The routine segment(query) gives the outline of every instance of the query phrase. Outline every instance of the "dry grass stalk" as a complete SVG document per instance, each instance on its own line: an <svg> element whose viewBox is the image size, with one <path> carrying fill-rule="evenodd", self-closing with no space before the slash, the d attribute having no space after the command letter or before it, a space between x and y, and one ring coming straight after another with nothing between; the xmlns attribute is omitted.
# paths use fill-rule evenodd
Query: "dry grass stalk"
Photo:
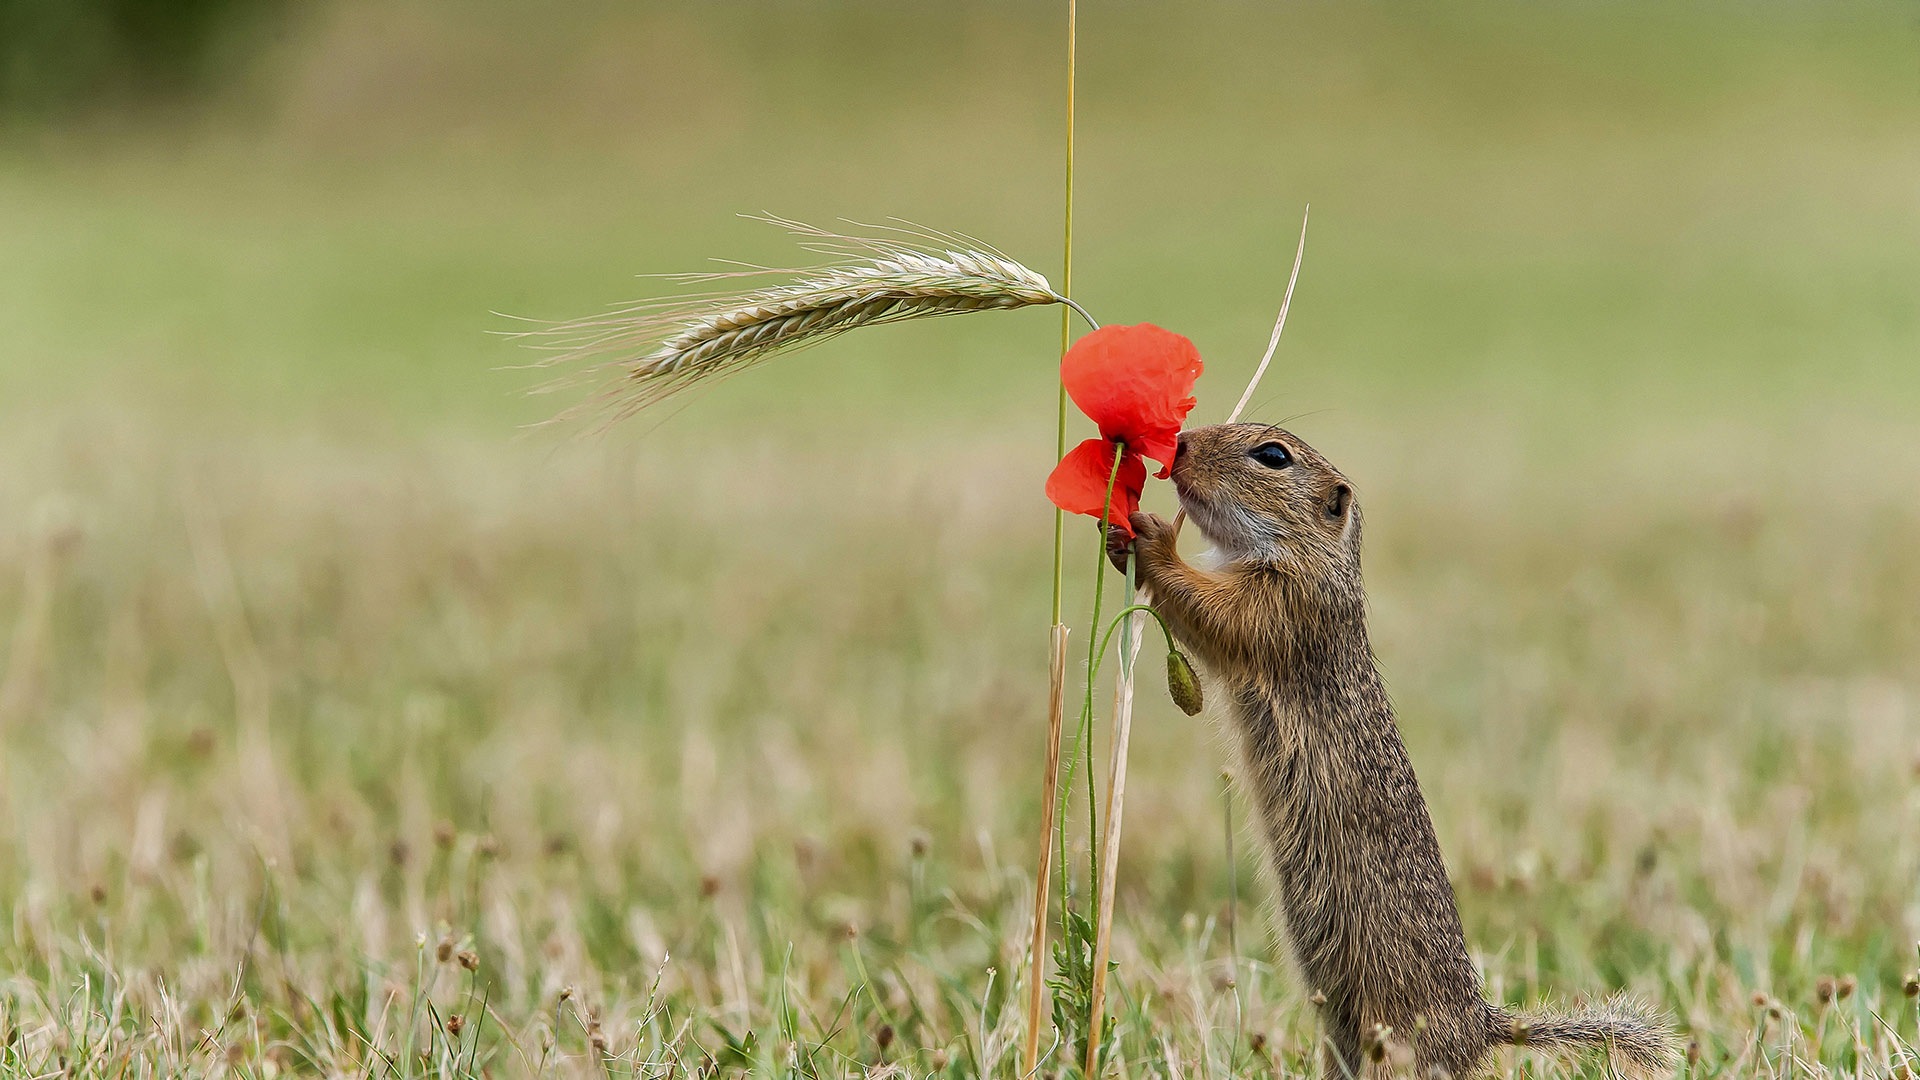
<svg viewBox="0 0 1920 1080"><path fill-rule="evenodd" d="M751 269L729 273L673 276L680 283L728 280L761 275L784 275L793 280L746 291L677 297L517 335L558 354L548 364L608 359L594 368L616 370L602 399L616 420L627 417L698 385L744 370L778 353L813 345L860 327L973 312L1072 302L1054 290L1044 276L972 239L904 228L876 230L884 235L844 236L783 219L766 218L806 239L805 248L841 259L825 266L791 270Z"/></svg>
<svg viewBox="0 0 1920 1080"><path fill-rule="evenodd" d="M1283 332L1290 308L1291 301L1304 257L1304 247L1310 211L1309 204L1303 211L1302 226L1288 283L1269 343L1246 388L1225 422L1234 423L1238 421L1267 371ZM1177 534L1187 518L1183 508L1177 513L1173 524Z"/></svg>
<svg viewBox="0 0 1920 1080"><path fill-rule="evenodd" d="M1294 260L1281 308L1265 352L1241 397L1227 419L1227 423L1237 422L1248 404L1267 370L1282 335L1304 256L1304 247L1310 210L1310 204L1303 212L1302 226Z"/></svg>
<svg viewBox="0 0 1920 1080"><path fill-rule="evenodd" d="M1043 786L1041 842L1036 877L1034 905L1030 931L1031 939L1027 1023L1023 1037L1022 1077L1032 1074L1037 1066L1039 1032L1045 1016L1048 913L1053 866L1055 818L1062 750L1068 627L1055 622L1050 631L1050 671L1048 747L1046 780Z"/></svg>
<svg viewBox="0 0 1920 1080"><path fill-rule="evenodd" d="M1112 926L1134 695L1134 673L1147 616L1137 612L1128 616L1122 648L1122 663L1116 685L1109 783L1101 860L1087 1049L1083 1073L1090 1079L1097 1077L1104 1017L1106 974L1110 958Z"/></svg>

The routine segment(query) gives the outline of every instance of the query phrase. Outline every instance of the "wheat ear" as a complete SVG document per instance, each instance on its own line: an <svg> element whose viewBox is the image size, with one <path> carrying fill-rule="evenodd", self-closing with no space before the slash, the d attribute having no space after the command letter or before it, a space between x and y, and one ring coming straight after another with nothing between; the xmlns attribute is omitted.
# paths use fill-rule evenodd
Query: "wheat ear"
<svg viewBox="0 0 1920 1080"><path fill-rule="evenodd" d="M1053 289L1045 276L975 241L907 228L888 228L881 235L845 236L782 219L765 218L804 237L807 249L840 257L834 264L798 270L750 269L740 272L672 277L677 283L713 281L776 274L790 280L742 292L681 296L517 335L559 355L546 362L598 361L596 370L614 369L602 401L617 419L627 417L700 384L745 370L780 352L796 350L865 326L983 311L1065 303L1086 317L1084 309Z"/></svg>

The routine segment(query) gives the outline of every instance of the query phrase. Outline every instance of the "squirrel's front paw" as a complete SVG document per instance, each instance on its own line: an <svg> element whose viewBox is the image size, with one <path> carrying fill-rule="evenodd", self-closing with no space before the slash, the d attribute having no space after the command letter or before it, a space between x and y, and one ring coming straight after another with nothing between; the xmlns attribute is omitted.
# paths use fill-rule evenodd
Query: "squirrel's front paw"
<svg viewBox="0 0 1920 1080"><path fill-rule="evenodd" d="M1129 520L1135 534L1136 551L1144 551L1151 548L1162 548L1169 547L1174 543L1175 531L1172 524L1159 516L1148 512L1136 511L1130 515Z"/></svg>
<svg viewBox="0 0 1920 1080"><path fill-rule="evenodd" d="M1109 560L1115 569L1123 573L1126 571L1128 558L1133 553L1134 537L1124 528L1115 524L1108 524L1106 532L1106 548Z"/></svg>

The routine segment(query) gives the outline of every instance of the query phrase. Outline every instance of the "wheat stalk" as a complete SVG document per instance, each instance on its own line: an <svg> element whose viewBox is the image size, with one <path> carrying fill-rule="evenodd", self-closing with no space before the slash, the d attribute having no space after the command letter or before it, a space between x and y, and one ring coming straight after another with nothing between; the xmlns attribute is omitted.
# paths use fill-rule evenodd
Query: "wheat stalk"
<svg viewBox="0 0 1920 1080"><path fill-rule="evenodd" d="M743 276L780 275L792 280L742 292L682 296L518 335L559 354L546 364L591 360L596 370L614 369L602 399L616 420L627 417L693 387L747 369L779 353L806 347L861 327L918 319L1062 303L1087 316L1083 308L1054 290L1044 276L977 241L905 227L886 228L883 235L845 236L784 219L764 218L803 237L807 249L839 257L836 263L798 270L751 268L741 272L672 276L680 283L736 279Z"/></svg>

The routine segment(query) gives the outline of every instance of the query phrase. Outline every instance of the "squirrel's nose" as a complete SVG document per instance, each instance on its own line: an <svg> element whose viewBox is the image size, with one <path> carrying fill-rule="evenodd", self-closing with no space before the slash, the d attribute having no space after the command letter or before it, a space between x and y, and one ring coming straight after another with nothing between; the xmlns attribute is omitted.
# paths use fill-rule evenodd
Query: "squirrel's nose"
<svg viewBox="0 0 1920 1080"><path fill-rule="evenodd" d="M1174 458L1176 464L1187 451L1187 434L1183 432L1177 436L1176 447L1176 452Z"/></svg>

